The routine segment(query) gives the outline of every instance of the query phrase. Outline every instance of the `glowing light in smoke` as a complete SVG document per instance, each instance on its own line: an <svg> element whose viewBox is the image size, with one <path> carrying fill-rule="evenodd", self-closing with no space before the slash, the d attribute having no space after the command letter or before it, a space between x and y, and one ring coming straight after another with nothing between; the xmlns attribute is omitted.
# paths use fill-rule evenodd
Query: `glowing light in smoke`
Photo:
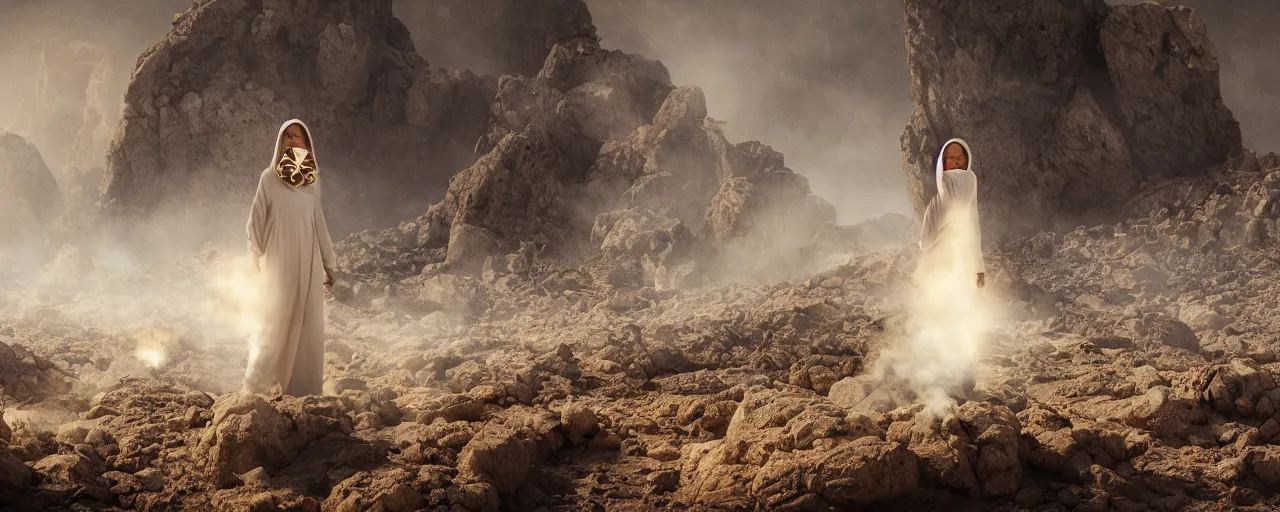
<svg viewBox="0 0 1280 512"><path fill-rule="evenodd" d="M261 324L262 312L261 274L253 268L251 256L238 256L233 258L214 262L210 267L211 271L206 282L209 293L209 303L215 319L222 325L229 329L232 337L240 339L251 338L255 335Z"/></svg>
<svg viewBox="0 0 1280 512"><path fill-rule="evenodd" d="M136 352L136 357L147 366L153 368L157 368L162 365L165 359L164 354L161 350L154 348L139 347Z"/></svg>
<svg viewBox="0 0 1280 512"><path fill-rule="evenodd" d="M166 362L170 347L176 346L177 338L173 332L165 328L159 327L149 327L136 332L132 336L136 344L135 357L145 365L151 368L159 368Z"/></svg>

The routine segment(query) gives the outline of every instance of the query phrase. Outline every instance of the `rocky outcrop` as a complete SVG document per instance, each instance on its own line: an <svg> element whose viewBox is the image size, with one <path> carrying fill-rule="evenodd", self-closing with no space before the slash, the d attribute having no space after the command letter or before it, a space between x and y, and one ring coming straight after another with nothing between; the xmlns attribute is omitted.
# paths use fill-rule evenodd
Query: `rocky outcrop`
<svg viewBox="0 0 1280 512"><path fill-rule="evenodd" d="M0 179L6 184L1 200L6 207L18 208L26 211L28 215L5 215L5 224L15 224L24 220L32 220L39 226L47 226L64 211L63 200L56 181L37 148L29 141L13 133L0 132Z"/></svg>
<svg viewBox="0 0 1280 512"><path fill-rule="evenodd" d="M622 210L615 210L597 216L591 235L592 245L599 248L600 254L612 268L607 279L617 285L628 286L651 285L660 290L680 288L695 283L698 276L698 259L707 248L679 220L638 207Z"/></svg>
<svg viewBox="0 0 1280 512"><path fill-rule="evenodd" d="M332 437L343 437L352 431L352 420L333 399L313 399L291 400L278 406L264 401L260 396L237 394L222 399L213 406L211 423L200 439L200 447L209 454L206 460L208 474L217 485L225 487L239 482L238 475L258 467L271 468L290 461L310 442Z"/></svg>
<svg viewBox="0 0 1280 512"><path fill-rule="evenodd" d="M1156 176L1182 176L1200 174L1204 168L1224 161L1242 150L1239 127L1232 113L1223 103L1218 77L1218 55L1202 20L1194 9L1180 7L1164 8L1148 5L1115 8L1100 27L1100 42L1115 93L1115 105L1123 116L1123 126L1136 167Z"/></svg>
<svg viewBox="0 0 1280 512"><path fill-rule="evenodd" d="M444 199L413 222L402 225L396 232L412 236L400 241L422 253L439 249L443 259L422 259L422 266L442 262L446 268L469 272L478 272L488 257L513 253L524 243L561 246L565 238L585 239L592 227L581 207L574 204L592 163L605 141L629 133L652 118L671 88L670 79L660 63L615 51L603 50L593 41L578 41L571 47L555 45L541 72L534 78L507 76L502 79L490 111L488 132L478 139L475 149L481 156L475 164L452 177Z"/></svg>
<svg viewBox="0 0 1280 512"><path fill-rule="evenodd" d="M0 275L39 264L53 223L65 210L64 199L54 176L46 166L37 148L25 139L17 135L0 131L0 179L5 185L0 191L0 248Z"/></svg>
<svg viewBox="0 0 1280 512"><path fill-rule="evenodd" d="M266 165L279 122L296 116L310 126L326 185L326 207L344 214L331 216L330 227L337 237L359 226L390 224L420 211L422 197L442 188L449 176L474 161L469 149L484 131L484 114L493 95L495 79L431 68L415 51L407 29L391 15L391 2L309 2L281 6L259 0L199 2L179 16L167 37L141 55L126 95L123 117L108 156L107 179L102 201L106 212L120 214L148 213L179 204L188 215L222 207L238 213L249 204L259 171Z"/></svg>
<svg viewBox="0 0 1280 512"><path fill-rule="evenodd" d="M729 424L725 438L686 446L681 456L683 464L679 494L681 500L692 505L718 509L763 508L791 510L808 508L852 506L896 497L915 488L919 483L920 475L916 459L903 443L884 441L883 435L864 421L825 401L805 398L803 394L775 390L753 389L748 392Z"/></svg>
<svg viewBox="0 0 1280 512"><path fill-rule="evenodd" d="M954 136L966 139L974 151L975 170L982 185L982 219L992 239L1112 216L1146 183L1174 177L1202 174L1241 152L1240 131L1219 93L1217 57L1202 22L1191 9L1147 3L1110 8L1100 0L1010 4L993 0L962 4L932 0L906 1L908 61L915 109L902 137L902 156L911 198L919 212L934 193L934 160L942 142Z"/></svg>
<svg viewBox="0 0 1280 512"><path fill-rule="evenodd" d="M490 111L488 132L475 144L481 159L452 179L445 197L415 221L377 235L365 234L338 248L363 253L395 254L394 246L409 246L419 256L393 265L406 271L429 268L475 273L487 268L489 257L511 260L522 243L554 252L572 252L586 242L616 270L625 266L626 272L607 271L606 281L669 288L693 284L701 255L733 262L750 257L750 264L729 265L746 275L766 262L793 261L812 240L819 227L834 221L834 207L811 193L806 179L786 167L782 155L760 142L728 143L719 123L707 117L705 96L699 87L673 88L667 71L659 62L600 48L596 40L579 38L553 47L536 77L503 76ZM766 240L772 249L763 256L749 249ZM607 249L601 245L609 235L615 239ZM636 234L648 238L624 241ZM623 229L610 235L616 224Z"/></svg>
<svg viewBox="0 0 1280 512"><path fill-rule="evenodd" d="M500 81L497 97L490 109L488 133L477 143L477 153L489 153L507 134L520 132L534 124L546 132L565 160L564 168L551 170L561 181L580 182L605 141L623 138L652 118L673 88L666 68L659 62L619 51L602 49L594 40L579 40L571 43L554 45L536 77L507 76Z"/></svg>
<svg viewBox="0 0 1280 512"><path fill-rule="evenodd" d="M558 43L568 43L576 39L597 40L596 31L586 4L583 0L552 0L481 2L462 0L429 0L418 2L409 2L396 6L397 12L412 34L419 53L435 65L450 68L467 69L480 73L497 75L514 74L533 76L541 69L549 51Z"/></svg>

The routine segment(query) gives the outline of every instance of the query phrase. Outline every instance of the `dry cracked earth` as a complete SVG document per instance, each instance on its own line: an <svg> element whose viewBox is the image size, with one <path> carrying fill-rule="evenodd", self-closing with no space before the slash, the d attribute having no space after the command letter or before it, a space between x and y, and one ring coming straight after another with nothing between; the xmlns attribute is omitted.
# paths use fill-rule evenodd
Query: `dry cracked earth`
<svg viewBox="0 0 1280 512"><path fill-rule="evenodd" d="M219 258L214 249L125 283L100 279L95 266L70 250L46 268L46 287L5 292L0 327L0 382L6 415L0 429L0 501L13 510L782 510L993 510L1080 511L1266 510L1280 507L1280 366L1275 351L1280 260L1255 239L1258 222L1276 222L1280 170L1269 157L1259 166L1171 184L1156 195L1150 214L1121 223L1014 240L989 250L991 294L1006 310L980 355L977 387L938 416L894 377L868 371L882 350L898 342L916 249L908 242L856 253L800 279L765 285L711 286L682 291L612 286L606 262L596 259L569 265L521 250L473 278L436 272L345 274L335 296L329 299L325 397L268 397L235 393L246 352L241 344L213 342L196 303L171 295L133 313L153 323L103 330L129 289L193 283L201 262ZM394 252L359 252L376 233L368 232L339 246L369 258L364 267L394 266ZM58 290L57 282L103 280L95 292Z"/></svg>

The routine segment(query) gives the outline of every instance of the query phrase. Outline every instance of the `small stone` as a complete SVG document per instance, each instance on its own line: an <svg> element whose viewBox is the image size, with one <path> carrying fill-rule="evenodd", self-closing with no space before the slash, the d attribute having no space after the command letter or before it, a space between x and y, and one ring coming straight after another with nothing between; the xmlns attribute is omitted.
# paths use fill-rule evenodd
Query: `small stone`
<svg viewBox="0 0 1280 512"><path fill-rule="evenodd" d="M414 354L403 360L397 365L401 369L406 370L412 373L416 373L426 366L427 362L422 354Z"/></svg>
<svg viewBox="0 0 1280 512"><path fill-rule="evenodd" d="M619 436L611 432L606 432L592 438L589 445L591 449L605 451L617 451L622 447L623 441Z"/></svg>
<svg viewBox="0 0 1280 512"><path fill-rule="evenodd" d="M112 484L110 491L118 495L125 495L139 492L142 488L141 482L135 476L119 471L109 471L101 475Z"/></svg>
<svg viewBox="0 0 1280 512"><path fill-rule="evenodd" d="M679 486L680 473L675 470L662 470L650 474L647 478L648 482L654 486L654 491L658 493L664 493L674 491Z"/></svg>
<svg viewBox="0 0 1280 512"><path fill-rule="evenodd" d="M119 414L117 411L109 407L98 405L91 408L86 415L86 419L91 420L107 416L115 416Z"/></svg>
<svg viewBox="0 0 1280 512"><path fill-rule="evenodd" d="M104 502L111 497L111 490L105 486L99 485L87 485L80 488L77 494L100 502Z"/></svg>
<svg viewBox="0 0 1280 512"><path fill-rule="evenodd" d="M114 438L106 431L100 428L94 428L89 430L85 437L85 443L100 447L114 442Z"/></svg>
<svg viewBox="0 0 1280 512"><path fill-rule="evenodd" d="M366 384L363 380L347 377L334 379L325 381L322 387L323 393L328 396L340 396L344 391L351 390L362 391L367 390Z"/></svg>
<svg viewBox="0 0 1280 512"><path fill-rule="evenodd" d="M1081 501L1079 505L1075 508L1075 512L1108 512L1110 509L1110 496L1104 492L1098 492L1087 500Z"/></svg>
<svg viewBox="0 0 1280 512"><path fill-rule="evenodd" d="M238 476L245 486L251 488L268 487L270 477L263 467L257 467L245 473Z"/></svg>
<svg viewBox="0 0 1280 512"><path fill-rule="evenodd" d="M71 445L83 443L90 429L98 427L101 423L99 420L77 420L59 426L56 437L57 440L63 443Z"/></svg>
<svg viewBox="0 0 1280 512"><path fill-rule="evenodd" d="M1138 503L1122 496L1111 497L1110 504L1110 510L1118 512L1145 512L1149 507L1143 503Z"/></svg>
<svg viewBox="0 0 1280 512"><path fill-rule="evenodd" d="M573 403L565 406L561 413L561 423L569 440L575 443L580 443L597 432L599 428L598 419L594 411L579 403Z"/></svg>
<svg viewBox="0 0 1280 512"><path fill-rule="evenodd" d="M666 462L678 460L680 457L680 453L679 449L672 445L667 443L662 443L648 449L647 452L647 456L654 459L662 462Z"/></svg>
<svg viewBox="0 0 1280 512"><path fill-rule="evenodd" d="M147 491L154 492L158 492L164 489L165 485L165 478L161 472L154 468L147 468L133 474L137 477Z"/></svg>
<svg viewBox="0 0 1280 512"><path fill-rule="evenodd" d="M383 423L381 418L377 413L371 412L364 412L357 415L355 429L358 431L382 429Z"/></svg>
<svg viewBox="0 0 1280 512"><path fill-rule="evenodd" d="M1015 497L1015 503L1018 507L1032 509L1039 505L1044 501L1043 492L1041 489L1033 487L1027 487L1018 491Z"/></svg>

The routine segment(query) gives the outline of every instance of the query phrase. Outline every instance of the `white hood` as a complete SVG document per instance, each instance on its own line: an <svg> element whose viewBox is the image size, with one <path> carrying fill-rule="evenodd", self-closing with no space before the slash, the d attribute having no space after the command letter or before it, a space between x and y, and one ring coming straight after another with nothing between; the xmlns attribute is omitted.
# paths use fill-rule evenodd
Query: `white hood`
<svg viewBox="0 0 1280 512"><path fill-rule="evenodd" d="M318 158L316 157L315 144L309 128L300 119L292 119L283 123L279 128L269 167L267 168L274 170L279 162L279 160L282 155L282 148L283 136L286 130L290 125L297 124L302 127L309 147L309 153L316 164L318 173Z"/></svg>
<svg viewBox="0 0 1280 512"><path fill-rule="evenodd" d="M952 138L942 145L935 161L935 182L938 193L944 199L951 199L948 197L949 187L944 182L944 156L946 148L953 143L959 144L965 151L967 158L967 166L962 170L972 173L974 159L974 155L965 141L958 138ZM955 169L950 172L955 172Z"/></svg>

